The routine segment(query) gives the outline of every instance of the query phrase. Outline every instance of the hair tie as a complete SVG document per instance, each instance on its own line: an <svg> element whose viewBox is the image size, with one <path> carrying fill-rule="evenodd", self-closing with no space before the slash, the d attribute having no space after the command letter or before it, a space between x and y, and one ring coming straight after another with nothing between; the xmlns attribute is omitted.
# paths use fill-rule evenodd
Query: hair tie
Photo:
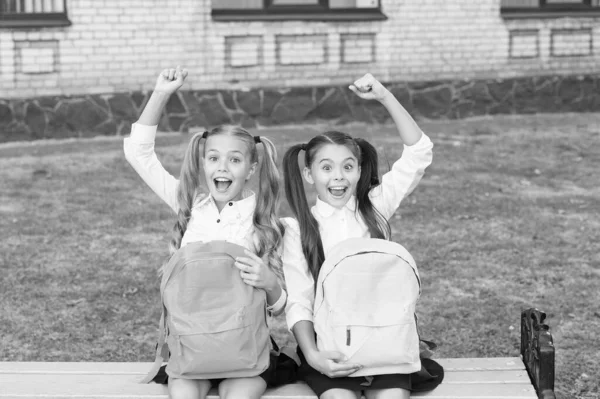
<svg viewBox="0 0 600 399"><path fill-rule="evenodd" d="M203 139L207 139L209 133L208 131L204 131L201 137Z"/></svg>
<svg viewBox="0 0 600 399"><path fill-rule="evenodd" d="M254 136L254 142L256 143L260 143L262 142L260 136Z"/></svg>
<svg viewBox="0 0 600 399"><path fill-rule="evenodd" d="M306 151L307 147L307 145L303 143L303 144L300 145L300 149L303 151Z"/></svg>

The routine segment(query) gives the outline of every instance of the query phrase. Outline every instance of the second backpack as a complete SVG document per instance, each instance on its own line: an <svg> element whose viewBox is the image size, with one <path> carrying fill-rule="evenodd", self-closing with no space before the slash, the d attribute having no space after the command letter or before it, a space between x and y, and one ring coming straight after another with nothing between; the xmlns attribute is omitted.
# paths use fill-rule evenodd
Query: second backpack
<svg viewBox="0 0 600 399"><path fill-rule="evenodd" d="M416 304L420 294L420 280L415 261L405 248L394 242L378 239L353 238L340 243L330 250L320 270L317 281L314 308L314 326L317 337L318 350L331 350L341 352L351 362L363 365L362 369L350 375L352 377L394 373L409 374L420 370L419 343L415 313Z"/></svg>

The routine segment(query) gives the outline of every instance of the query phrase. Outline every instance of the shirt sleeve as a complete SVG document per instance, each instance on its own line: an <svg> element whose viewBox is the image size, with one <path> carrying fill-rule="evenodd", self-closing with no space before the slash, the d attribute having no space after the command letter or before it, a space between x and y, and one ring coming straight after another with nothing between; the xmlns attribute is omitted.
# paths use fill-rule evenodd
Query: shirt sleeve
<svg viewBox="0 0 600 399"><path fill-rule="evenodd" d="M410 146L404 145L403 151L400 159L394 163L391 170L382 176L381 184L373 189L369 194L374 206L379 210L386 219L390 218L398 208L402 200L410 194L418 184L423 176L426 168L432 163L432 152L433 144L428 136L423 133L418 142Z"/></svg>
<svg viewBox="0 0 600 399"><path fill-rule="evenodd" d="M157 126L148 126L135 123L132 126L131 136L124 138L124 148L125 158L150 188L177 213L179 207L177 197L178 180L166 171L158 159L155 152L155 138Z"/></svg>
<svg viewBox="0 0 600 399"><path fill-rule="evenodd" d="M275 303L269 306L267 306L267 310L271 316L277 316L282 313L285 307L287 300L287 295L286 291L282 288L280 297L279 298Z"/></svg>
<svg viewBox="0 0 600 399"><path fill-rule="evenodd" d="M285 307L287 326L291 330L296 323L303 320L309 321L313 322L314 286L314 280L310 272L302 250L299 227L297 221L291 218L284 218L282 221L286 227L283 239L283 254L282 258L284 275L288 293L287 303Z"/></svg>

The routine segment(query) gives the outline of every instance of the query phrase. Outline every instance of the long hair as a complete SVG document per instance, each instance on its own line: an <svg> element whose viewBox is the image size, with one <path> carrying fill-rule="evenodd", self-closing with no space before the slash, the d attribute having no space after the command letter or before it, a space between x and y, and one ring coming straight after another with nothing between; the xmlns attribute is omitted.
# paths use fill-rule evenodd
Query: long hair
<svg viewBox="0 0 600 399"><path fill-rule="evenodd" d="M253 218L253 224L255 236L255 245L254 252L260 257L266 260L267 264L275 273L282 284L284 283L281 259L277 251L282 241L284 228L276 214L279 204L279 173L276 165L277 153L274 145L268 138L260 137L259 141L264 147L264 154L260 158L257 146L257 141L251 134L241 127L233 125L222 125L208 132L195 134L188 144L180 173L177 197L179 207L177 219L172 230L172 235L169 245L169 259L181 246L181 242L191 216L191 210L200 191L201 179L201 161L204 148L200 146L202 139L215 135L225 135L234 136L242 140L246 143L252 163L259 162L259 188ZM168 260L161 269L161 274L164 267Z"/></svg>
<svg viewBox="0 0 600 399"><path fill-rule="evenodd" d="M325 257L318 223L312 214L307 200L298 160L300 151L305 150L304 162L306 167L310 168L317 152L325 145L329 144L342 145L348 148L357 159L361 168L361 173L356 189L357 211L368 227L371 237L383 239L389 239L391 235L389 223L383 215L374 207L368 193L375 187L379 185L378 170L378 157L376 149L365 140L353 138L347 134L335 131L329 131L313 137L307 144L298 144L289 148L284 155L283 164L286 197L291 209L299 223L302 249L315 283L316 284L319 272Z"/></svg>

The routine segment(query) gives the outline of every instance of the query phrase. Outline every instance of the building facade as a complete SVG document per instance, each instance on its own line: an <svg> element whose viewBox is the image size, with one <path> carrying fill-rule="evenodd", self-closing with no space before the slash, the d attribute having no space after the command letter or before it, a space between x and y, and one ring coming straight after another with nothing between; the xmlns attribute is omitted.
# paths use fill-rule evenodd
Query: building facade
<svg viewBox="0 0 600 399"><path fill-rule="evenodd" d="M329 120L335 123L356 120L384 122L388 116L373 104L363 104L348 95L347 85L368 71L393 88L394 93L416 117L453 118L485 114L600 110L600 0L69 0L0 0L0 141L126 133L143 106L160 70L182 64L190 72L183 90L171 99L160 128L167 130L184 130L226 123L239 123L249 126Z"/></svg>

